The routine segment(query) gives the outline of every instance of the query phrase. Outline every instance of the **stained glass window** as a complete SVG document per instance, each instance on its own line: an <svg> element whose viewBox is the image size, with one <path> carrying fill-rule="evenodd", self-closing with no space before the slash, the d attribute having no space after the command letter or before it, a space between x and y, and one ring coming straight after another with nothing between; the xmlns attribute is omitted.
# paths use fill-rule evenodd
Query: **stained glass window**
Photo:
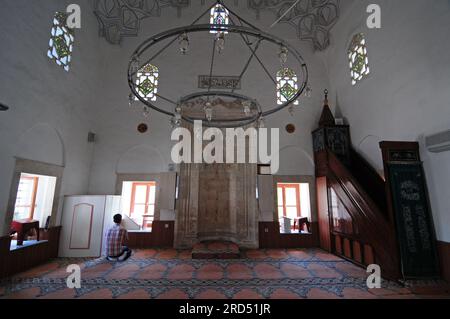
<svg viewBox="0 0 450 319"><path fill-rule="evenodd" d="M349 65L351 74L352 84L353 86L359 81L366 77L370 72L368 57L367 52L366 41L363 34L359 33L354 36L348 50Z"/></svg>
<svg viewBox="0 0 450 319"><path fill-rule="evenodd" d="M298 80L297 76L295 72L289 68L282 68L277 74L277 104L280 105L290 100L297 94L298 90ZM298 105L299 103L297 99L294 103L294 105Z"/></svg>
<svg viewBox="0 0 450 319"><path fill-rule="evenodd" d="M71 60L72 50L73 52L74 37L73 30L68 27L66 22L67 20L67 14L59 12L57 12L53 19L53 26L51 32L51 38L49 44L48 57L53 60L59 65L63 67L67 71L69 71Z"/></svg>
<svg viewBox="0 0 450 319"><path fill-rule="evenodd" d="M219 4L218 4L211 9L210 24L223 25L228 25L229 23L229 12L223 5ZM209 31L212 33L217 33L220 31ZM224 32L225 34L228 32Z"/></svg>
<svg viewBox="0 0 450 319"><path fill-rule="evenodd" d="M147 101L156 101L157 97L156 95L158 91L159 71L157 67L151 64L148 64L143 67L137 72L137 89L140 96Z"/></svg>

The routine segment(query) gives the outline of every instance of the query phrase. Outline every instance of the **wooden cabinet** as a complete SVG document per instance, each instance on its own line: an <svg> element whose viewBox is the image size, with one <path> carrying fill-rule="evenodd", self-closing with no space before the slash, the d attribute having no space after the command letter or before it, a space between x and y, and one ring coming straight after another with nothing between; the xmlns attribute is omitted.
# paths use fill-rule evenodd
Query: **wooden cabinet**
<svg viewBox="0 0 450 319"><path fill-rule="evenodd" d="M105 249L104 232L113 225L113 215L120 212L120 196L69 196L65 198L62 219L62 229L59 253L59 257L99 257Z"/></svg>

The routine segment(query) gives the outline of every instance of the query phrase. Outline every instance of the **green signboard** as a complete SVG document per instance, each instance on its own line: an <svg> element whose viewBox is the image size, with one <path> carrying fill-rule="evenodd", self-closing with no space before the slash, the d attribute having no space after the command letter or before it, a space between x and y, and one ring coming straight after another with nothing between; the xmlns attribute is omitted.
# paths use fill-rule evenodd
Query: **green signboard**
<svg viewBox="0 0 450 319"><path fill-rule="evenodd" d="M416 163L398 164L389 164L388 166L391 184L391 188L396 221L399 245L402 263L402 270L405 278L430 278L439 276L439 267L437 255L434 231L426 186L422 164L417 162Z"/></svg>

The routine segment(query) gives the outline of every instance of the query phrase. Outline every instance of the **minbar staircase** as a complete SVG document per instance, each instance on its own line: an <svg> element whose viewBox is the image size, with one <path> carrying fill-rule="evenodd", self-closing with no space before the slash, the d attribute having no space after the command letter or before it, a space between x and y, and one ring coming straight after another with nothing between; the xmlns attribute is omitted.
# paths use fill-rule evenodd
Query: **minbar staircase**
<svg viewBox="0 0 450 319"><path fill-rule="evenodd" d="M388 164L393 159L388 156L396 152L400 156L413 156L414 163L420 163L418 143L398 142L384 142L379 145L383 151L383 156L386 180L351 146L349 125L336 125L326 97L324 107L318 129L313 132L313 139L316 171L319 229L320 243L322 248L345 258L362 266L377 264L382 268L382 276L389 279L406 279L402 266L402 252L395 220L396 216L388 173Z"/></svg>
<svg viewBox="0 0 450 319"><path fill-rule="evenodd" d="M328 159L329 169L327 176L328 182L328 187L332 189L341 203L345 212L330 212L339 215L348 214L353 225L351 234L331 229L334 252L359 264L366 265L373 263L379 264L382 268L385 276L391 278L399 278L397 243L394 226L389 217L386 208L386 198L376 200L377 194L384 190L384 181L375 173L365 175L361 174L361 179L356 178L359 174L352 174L353 166L347 168L330 150L326 150L326 155ZM381 188L375 188L378 183ZM356 162L355 166L363 163ZM367 187L368 183L372 186Z"/></svg>

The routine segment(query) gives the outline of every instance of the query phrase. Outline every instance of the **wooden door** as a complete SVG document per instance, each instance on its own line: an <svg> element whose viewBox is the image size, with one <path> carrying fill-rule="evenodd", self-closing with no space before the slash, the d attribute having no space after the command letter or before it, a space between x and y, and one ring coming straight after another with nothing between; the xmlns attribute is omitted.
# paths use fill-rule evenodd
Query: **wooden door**
<svg viewBox="0 0 450 319"><path fill-rule="evenodd" d="M103 228L105 209L106 196L70 196L65 198L63 211L61 237L59 253L59 257L99 257L101 254L101 248L103 233Z"/></svg>

